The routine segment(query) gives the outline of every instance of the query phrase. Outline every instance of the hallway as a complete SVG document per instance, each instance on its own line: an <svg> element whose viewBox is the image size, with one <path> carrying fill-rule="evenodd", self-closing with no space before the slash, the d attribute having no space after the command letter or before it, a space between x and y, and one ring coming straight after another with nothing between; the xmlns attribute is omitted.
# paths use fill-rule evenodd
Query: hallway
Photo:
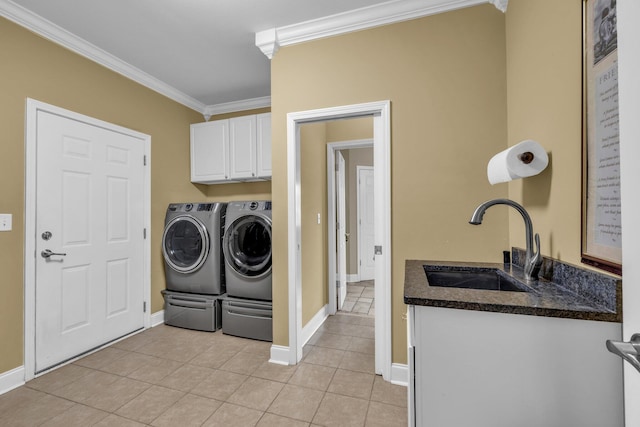
<svg viewBox="0 0 640 427"><path fill-rule="evenodd" d="M343 307L339 312L365 315L371 317L375 317L375 299L374 280L366 280L368 281L352 282L347 282L347 295Z"/></svg>

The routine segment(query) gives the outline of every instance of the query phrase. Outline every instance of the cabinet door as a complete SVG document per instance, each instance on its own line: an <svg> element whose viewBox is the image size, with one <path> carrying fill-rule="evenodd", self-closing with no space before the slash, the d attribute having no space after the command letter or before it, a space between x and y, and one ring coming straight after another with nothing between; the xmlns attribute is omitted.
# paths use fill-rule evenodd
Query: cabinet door
<svg viewBox="0 0 640 427"><path fill-rule="evenodd" d="M271 132L271 113L264 113L256 116L257 120L257 177L265 179L271 179L272 173Z"/></svg>
<svg viewBox="0 0 640 427"><path fill-rule="evenodd" d="M229 120L215 121L191 125L191 182L208 183L219 181L223 181L229 178L229 166L228 162L229 144Z"/></svg>
<svg viewBox="0 0 640 427"><path fill-rule="evenodd" d="M230 179L251 179L256 177L256 115L245 116L229 119L229 123L230 127L229 131L230 151L229 161L230 169Z"/></svg>
<svg viewBox="0 0 640 427"><path fill-rule="evenodd" d="M412 372L415 376L415 426L534 427L545 426L620 427L624 425L623 415L622 376L621 361L609 353L604 344L607 337L621 337L621 324L606 322L417 306L413 312L413 342L415 349Z"/></svg>

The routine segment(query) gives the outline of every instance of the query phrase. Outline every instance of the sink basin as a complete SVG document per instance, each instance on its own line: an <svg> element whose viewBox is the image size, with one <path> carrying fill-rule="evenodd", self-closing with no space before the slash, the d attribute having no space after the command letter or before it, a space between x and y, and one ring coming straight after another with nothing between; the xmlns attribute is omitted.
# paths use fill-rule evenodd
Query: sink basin
<svg viewBox="0 0 640 427"><path fill-rule="evenodd" d="M526 292L530 289L505 273L497 269L465 267L466 268L445 267L439 266L435 268L433 266L423 265L429 286L472 289L490 290L520 292Z"/></svg>

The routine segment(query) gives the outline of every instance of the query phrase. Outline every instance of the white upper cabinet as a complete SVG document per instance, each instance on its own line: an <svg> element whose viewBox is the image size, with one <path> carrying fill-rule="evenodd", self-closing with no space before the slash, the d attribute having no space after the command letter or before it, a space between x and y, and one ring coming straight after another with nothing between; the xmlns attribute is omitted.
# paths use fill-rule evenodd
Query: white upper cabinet
<svg viewBox="0 0 640 427"><path fill-rule="evenodd" d="M256 175L256 115L245 116L229 119L230 137L230 177L232 180L245 179L255 179Z"/></svg>
<svg viewBox="0 0 640 427"><path fill-rule="evenodd" d="M191 125L191 182L211 184L271 179L271 113L243 116L234 118Z"/></svg>
<svg viewBox="0 0 640 427"><path fill-rule="evenodd" d="M195 124L191 125L190 147L191 149L191 182L206 183L228 180L229 176L229 164L228 160L229 146L229 122L226 120Z"/></svg>
<svg viewBox="0 0 640 427"><path fill-rule="evenodd" d="M264 113L256 116L257 122L257 178L263 178L270 179L272 175L272 163L271 140L271 113Z"/></svg>

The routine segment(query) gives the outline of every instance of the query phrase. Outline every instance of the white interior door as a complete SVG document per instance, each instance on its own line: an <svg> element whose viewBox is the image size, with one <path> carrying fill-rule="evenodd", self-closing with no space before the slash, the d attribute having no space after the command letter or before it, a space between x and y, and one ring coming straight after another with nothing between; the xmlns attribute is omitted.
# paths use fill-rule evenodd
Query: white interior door
<svg viewBox="0 0 640 427"><path fill-rule="evenodd" d="M358 202L357 206L358 228L358 246L359 272L360 280L373 280L375 276L375 263L374 248L375 244L374 201L374 168L366 166L357 166L357 173L358 178L357 189Z"/></svg>
<svg viewBox="0 0 640 427"><path fill-rule="evenodd" d="M339 290L338 295L338 310L342 309L347 293L346 250L347 233L346 232L346 188L345 181L346 169L344 156L341 151L336 151L337 171L337 186L336 190L337 204L337 257Z"/></svg>
<svg viewBox="0 0 640 427"><path fill-rule="evenodd" d="M640 265L638 261L640 254L640 195L637 189L637 184L640 180L640 172L636 160L640 154L640 120L640 79L640 51L637 44L640 39L640 3L636 0L621 0L618 4L618 33L620 140L622 221L623 236L622 240L623 268L623 339L628 342L632 335L640 332ZM640 426L640 374L629 363L624 362L624 372L625 426Z"/></svg>
<svg viewBox="0 0 640 427"><path fill-rule="evenodd" d="M39 372L140 328L144 326L143 302L144 298L144 164L145 142L141 139L102 127L43 111L37 111L37 123L35 297L35 371ZM45 256L48 250L54 254Z"/></svg>

